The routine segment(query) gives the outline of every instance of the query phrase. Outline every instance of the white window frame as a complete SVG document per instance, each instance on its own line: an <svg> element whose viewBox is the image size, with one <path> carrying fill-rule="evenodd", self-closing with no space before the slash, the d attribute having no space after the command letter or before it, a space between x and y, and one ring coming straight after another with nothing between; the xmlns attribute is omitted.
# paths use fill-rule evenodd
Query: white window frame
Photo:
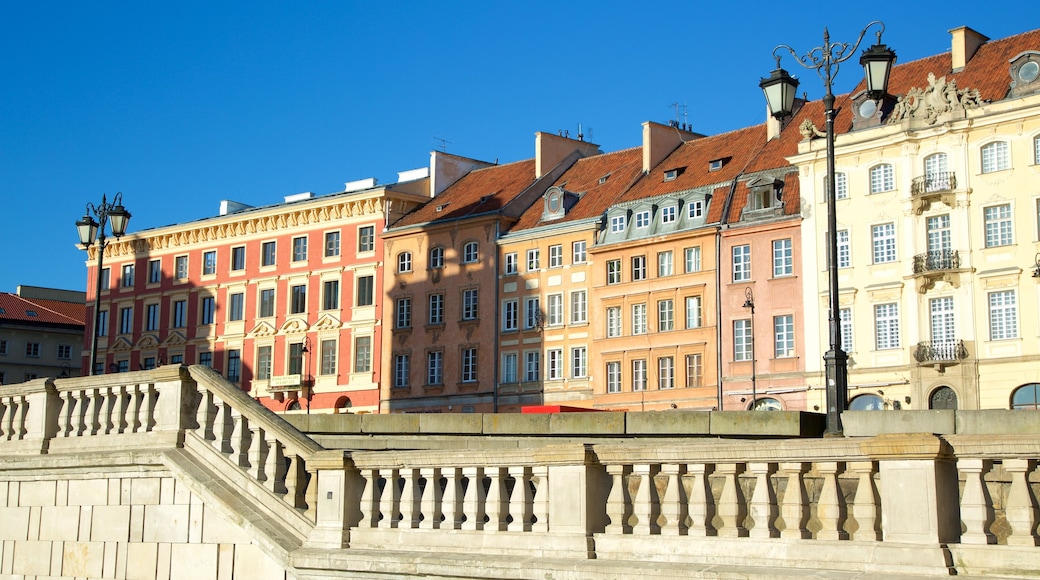
<svg viewBox="0 0 1040 580"><path fill-rule="evenodd" d="M519 328L519 301L516 299L511 299L503 301L503 313L502 332L508 332L517 331Z"/></svg>
<svg viewBox="0 0 1040 580"><path fill-rule="evenodd" d="M562 245L557 244L549 246L549 268L559 268L563 267L563 256Z"/></svg>
<svg viewBox="0 0 1040 580"><path fill-rule="evenodd" d="M411 297L401 297L396 299L395 304L395 328L410 328L412 324L411 301Z"/></svg>
<svg viewBox="0 0 1040 580"><path fill-rule="evenodd" d="M793 276L793 243L791 238L783 238L785 239L773 240L772 244L773 254L773 276L778 277Z"/></svg>
<svg viewBox="0 0 1040 580"><path fill-rule="evenodd" d="M538 382L541 380L540 373L540 351L526 351L524 354L525 365L523 382Z"/></svg>
<svg viewBox="0 0 1040 580"><path fill-rule="evenodd" d="M518 256L516 252L505 253L504 260L504 274L509 275L513 275L518 274Z"/></svg>
<svg viewBox="0 0 1040 580"><path fill-rule="evenodd" d="M394 388L401 388L409 386L410 364L410 359L408 354L396 354L394 361Z"/></svg>
<svg viewBox="0 0 1040 580"><path fill-rule="evenodd" d="M546 295L547 303L547 326L562 326L564 323L564 302L562 293L554 293Z"/></svg>
<svg viewBox="0 0 1040 580"><path fill-rule="evenodd" d="M735 319L733 322L733 338L734 356L733 360L738 362L749 361L753 359L753 339L751 331L751 319Z"/></svg>
<svg viewBox="0 0 1040 580"><path fill-rule="evenodd" d="M632 391L636 392L647 391L647 363L646 359L633 359L631 364L632 372Z"/></svg>
<svg viewBox="0 0 1040 580"><path fill-rule="evenodd" d="M751 248L750 244L734 245L731 250L732 258L732 281L736 282L751 281Z"/></svg>
<svg viewBox="0 0 1040 580"><path fill-rule="evenodd" d="M879 350L896 349L900 348L901 343L900 338L900 328L899 307L898 303L874 304L875 326L875 349Z"/></svg>
<svg viewBox="0 0 1040 580"><path fill-rule="evenodd" d="M673 389L675 386L675 364L674 357L670 356L663 356L657 358L658 366L658 389L662 390Z"/></svg>
<svg viewBox="0 0 1040 580"><path fill-rule="evenodd" d="M987 297L989 328L989 337L991 341L1014 339L1019 338L1017 315L1017 295L1014 289L989 292Z"/></svg>
<svg viewBox="0 0 1040 580"><path fill-rule="evenodd" d="M546 349L546 380L562 380L564 377L564 367L563 350L559 348Z"/></svg>
<svg viewBox="0 0 1040 580"><path fill-rule="evenodd" d="M572 245L572 264L582 264L587 262L587 244L585 240L574 241Z"/></svg>
<svg viewBox="0 0 1040 580"><path fill-rule="evenodd" d="M622 310L620 306L606 307L606 316L607 338L613 338L622 336L623 331Z"/></svg>
<svg viewBox="0 0 1040 580"><path fill-rule="evenodd" d="M461 353L461 369L460 382L465 383L473 383L478 381L478 351L477 347L464 347Z"/></svg>
<svg viewBox="0 0 1040 580"><path fill-rule="evenodd" d="M647 261L645 255L640 255L638 256L632 256L631 261L631 267L632 271L631 276L632 281L637 281L647 279Z"/></svg>
<svg viewBox="0 0 1040 580"><path fill-rule="evenodd" d="M540 249L528 249L526 252L526 271L531 272L538 271L540 268Z"/></svg>
<svg viewBox="0 0 1040 580"><path fill-rule="evenodd" d="M1011 245L1014 243L1013 218L1013 212L1010 203L983 207L985 247L987 248Z"/></svg>
<svg viewBox="0 0 1040 580"><path fill-rule="evenodd" d="M851 250L850 235L848 230L837 230L837 241L838 269L851 267Z"/></svg>
<svg viewBox="0 0 1040 580"><path fill-rule="evenodd" d="M693 200L688 203L687 209L688 218L697 218L703 216L704 204L703 200Z"/></svg>
<svg viewBox="0 0 1040 580"><path fill-rule="evenodd" d="M651 214L650 210L642 210L635 213L634 220L634 224L635 228L640 229L644 229L649 227L651 223Z"/></svg>
<svg viewBox="0 0 1040 580"><path fill-rule="evenodd" d="M702 309L703 299L701 295L685 297L685 323L687 329L699 328L703 325L703 321L702 317L703 313Z"/></svg>
<svg viewBox="0 0 1040 580"><path fill-rule="evenodd" d="M606 262L607 285L618 284L622 282L622 274L621 259L613 259Z"/></svg>
<svg viewBox="0 0 1040 580"><path fill-rule="evenodd" d="M674 300L670 299L665 299L657 301L658 319L658 332L667 332L675 329L675 315Z"/></svg>
<svg viewBox="0 0 1040 580"><path fill-rule="evenodd" d="M662 208L661 209L661 223L666 224L675 222L677 218L677 206L667 206Z"/></svg>
<svg viewBox="0 0 1040 580"><path fill-rule="evenodd" d="M610 217L610 233L617 233L625 231L625 225L626 219L625 215L616 215Z"/></svg>
<svg viewBox="0 0 1040 580"><path fill-rule="evenodd" d="M583 290L579 290L570 292L570 305L571 311L570 322L573 324L580 324L587 323L587 291Z"/></svg>
<svg viewBox="0 0 1040 580"><path fill-rule="evenodd" d="M701 246L695 246L686 248L684 257L685 273L701 272Z"/></svg>
<svg viewBox="0 0 1040 580"><path fill-rule="evenodd" d="M1010 169L1010 147L1008 141L995 141L982 146L980 150L981 173L986 174Z"/></svg>
<svg viewBox="0 0 1040 580"><path fill-rule="evenodd" d="M794 325L793 314L782 315L774 316L774 352L775 358L789 358L795 356L795 348Z"/></svg>
<svg viewBox="0 0 1040 580"><path fill-rule="evenodd" d="M674 272L674 260L672 250L657 252L658 264L658 277L672 276Z"/></svg>
<svg viewBox="0 0 1040 580"><path fill-rule="evenodd" d="M507 352L502 354L502 374L501 378L503 383L510 384L518 383L518 354L515 352Z"/></svg>
<svg viewBox="0 0 1040 580"><path fill-rule="evenodd" d="M397 267L397 273L408 273L412 271L412 255L410 251L404 251L398 254Z"/></svg>
<svg viewBox="0 0 1040 580"><path fill-rule="evenodd" d="M475 241L468 241L463 246L462 263L467 264L479 262L479 244Z"/></svg>
<svg viewBox="0 0 1040 580"><path fill-rule="evenodd" d="M874 194L892 191L895 189L894 180L894 168L892 164L888 163L880 163L870 168L869 173L870 194Z"/></svg>
<svg viewBox="0 0 1040 580"><path fill-rule="evenodd" d="M621 391L622 378L620 361L608 361L606 365L607 386L606 387L607 393L620 393Z"/></svg>
<svg viewBox="0 0 1040 580"><path fill-rule="evenodd" d="M872 255L874 264L891 263L897 261L896 236L896 231L894 222L888 222L886 223L873 225L871 228L872 240Z"/></svg>
<svg viewBox="0 0 1040 580"><path fill-rule="evenodd" d="M462 301L462 320L470 321L478 319L479 315L479 294L478 289L473 288L463 290Z"/></svg>
<svg viewBox="0 0 1040 580"><path fill-rule="evenodd" d="M571 378L578 379L583 379L588 377L588 355L587 347L582 346L571 348Z"/></svg>
<svg viewBox="0 0 1040 580"><path fill-rule="evenodd" d="M631 308L632 332L633 335L640 335L647 334L647 322L646 303L640 303L638 304L633 304Z"/></svg>
<svg viewBox="0 0 1040 580"><path fill-rule="evenodd" d="M540 307L540 297L537 296L524 297L524 315L525 319L524 324L524 329L533 329L538 327L541 314Z"/></svg>

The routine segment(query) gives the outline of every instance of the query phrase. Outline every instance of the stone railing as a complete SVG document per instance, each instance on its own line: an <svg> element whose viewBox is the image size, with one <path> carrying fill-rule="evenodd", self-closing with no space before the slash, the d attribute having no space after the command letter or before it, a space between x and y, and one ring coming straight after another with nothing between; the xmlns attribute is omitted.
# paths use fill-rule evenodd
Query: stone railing
<svg viewBox="0 0 1040 580"><path fill-rule="evenodd" d="M950 270L954 270L960 268L960 260L958 250L937 250L923 253L914 256L913 263L913 274L921 274L931 272Z"/></svg>
<svg viewBox="0 0 1040 580"><path fill-rule="evenodd" d="M954 172L951 171L947 172L936 172L914 178L911 184L911 195L918 196L933 193L950 191L957 188L957 184L956 177Z"/></svg>
<svg viewBox="0 0 1040 580"><path fill-rule="evenodd" d="M919 342L912 352L915 360L922 363L941 362L954 362L967 358L968 354L964 341L960 340L947 340L945 341L925 341Z"/></svg>

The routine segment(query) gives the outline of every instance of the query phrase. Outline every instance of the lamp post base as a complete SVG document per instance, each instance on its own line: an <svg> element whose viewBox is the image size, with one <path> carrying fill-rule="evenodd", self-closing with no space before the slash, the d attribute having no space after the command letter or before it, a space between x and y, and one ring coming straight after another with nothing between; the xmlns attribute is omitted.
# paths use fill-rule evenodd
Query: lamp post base
<svg viewBox="0 0 1040 580"><path fill-rule="evenodd" d="M841 434L843 430L841 422L841 413L847 409L848 401L848 369L847 365L848 355L840 348L827 351L824 355L826 378L826 434L833 436Z"/></svg>

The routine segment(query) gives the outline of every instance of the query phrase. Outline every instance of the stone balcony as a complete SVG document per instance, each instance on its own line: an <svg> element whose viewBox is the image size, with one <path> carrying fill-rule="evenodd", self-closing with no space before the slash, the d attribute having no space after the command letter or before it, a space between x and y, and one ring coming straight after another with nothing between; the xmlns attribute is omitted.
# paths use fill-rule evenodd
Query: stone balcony
<svg viewBox="0 0 1040 580"><path fill-rule="evenodd" d="M953 207L955 203L955 191L957 187L957 180L954 172L936 172L914 178L911 184L911 192L912 210L917 216L929 209L934 202L940 202L949 207Z"/></svg>
<svg viewBox="0 0 1040 580"><path fill-rule="evenodd" d="M917 282L916 286L918 292L923 294L932 288L939 280L950 284L954 287L958 287L960 283L960 274L971 269L962 269L958 250L937 250L915 255L913 259L912 276Z"/></svg>
<svg viewBox="0 0 1040 580"><path fill-rule="evenodd" d="M923 341L918 343L913 351L914 359L922 366L932 366L941 372L948 366L955 365L968 357L968 351L963 340L948 340L946 341Z"/></svg>

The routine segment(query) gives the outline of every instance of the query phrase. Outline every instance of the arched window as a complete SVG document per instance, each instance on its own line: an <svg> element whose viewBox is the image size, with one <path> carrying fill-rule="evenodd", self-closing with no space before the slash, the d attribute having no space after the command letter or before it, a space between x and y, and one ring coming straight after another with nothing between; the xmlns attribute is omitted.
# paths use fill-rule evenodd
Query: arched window
<svg viewBox="0 0 1040 580"><path fill-rule="evenodd" d="M763 397L757 399L753 404L751 410L760 411L779 411L783 410L781 402L775 398L767 397Z"/></svg>
<svg viewBox="0 0 1040 580"><path fill-rule="evenodd" d="M479 260L478 251L478 245L476 241L471 241L464 244L462 258L462 263L475 263Z"/></svg>
<svg viewBox="0 0 1040 580"><path fill-rule="evenodd" d="M936 153L925 158L924 162L925 170L925 192L944 191L950 190L953 186L948 166L948 157L946 153Z"/></svg>
<svg viewBox="0 0 1040 580"><path fill-rule="evenodd" d="M300 403L298 399L293 399L288 403L286 407L286 411L298 411L302 408Z"/></svg>
<svg viewBox="0 0 1040 580"><path fill-rule="evenodd" d="M344 396L340 396L336 401L334 405L334 413L339 413L350 412L346 411L352 407L352 403L349 397Z"/></svg>
<svg viewBox="0 0 1040 580"><path fill-rule="evenodd" d="M870 182L870 193L872 194L894 190L894 170L892 164L880 164L871 168L869 172Z"/></svg>
<svg viewBox="0 0 1040 580"><path fill-rule="evenodd" d="M1011 409L1035 410L1040 409L1040 383L1030 383L1019 387L1013 391L1011 398Z"/></svg>
<svg viewBox="0 0 1040 580"><path fill-rule="evenodd" d="M411 252L405 251L398 254L397 267L398 273L404 273L411 272L412 268L412 256Z"/></svg>
<svg viewBox="0 0 1040 580"><path fill-rule="evenodd" d="M956 392L951 388L947 386L941 386L933 391L929 397L929 409L948 409L955 410L958 408L958 404Z"/></svg>
<svg viewBox="0 0 1040 580"><path fill-rule="evenodd" d="M849 410L857 411L876 410L882 410L885 408L883 399L877 395L871 394L864 394L856 397L851 400L849 406Z"/></svg>
<svg viewBox="0 0 1040 580"><path fill-rule="evenodd" d="M987 173L1010 169L1010 160L1008 143L1003 141L997 141L986 145L981 148L981 157L982 173Z"/></svg>
<svg viewBox="0 0 1040 580"><path fill-rule="evenodd" d="M429 253L429 269L435 269L442 268L444 265L444 247L432 247Z"/></svg>

